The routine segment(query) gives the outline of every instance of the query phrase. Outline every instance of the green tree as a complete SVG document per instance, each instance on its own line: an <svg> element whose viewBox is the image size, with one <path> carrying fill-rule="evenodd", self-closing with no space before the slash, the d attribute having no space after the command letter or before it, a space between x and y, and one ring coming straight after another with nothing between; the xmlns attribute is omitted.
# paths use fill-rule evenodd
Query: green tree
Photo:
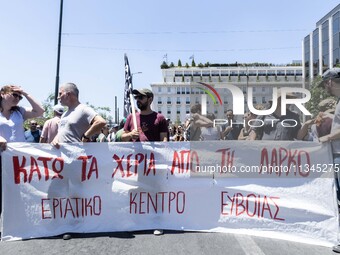
<svg viewBox="0 0 340 255"><path fill-rule="evenodd" d="M180 67L182 67L182 64L180 59L179 58L177 66Z"/></svg>
<svg viewBox="0 0 340 255"><path fill-rule="evenodd" d="M86 102L86 105L94 109L99 115L105 119L107 123L112 123L113 121L112 115L111 117L110 115L110 111L112 110L108 107L97 107L93 105L88 102Z"/></svg>
<svg viewBox="0 0 340 255"><path fill-rule="evenodd" d="M191 65L192 67L196 67L196 64L193 58L192 61Z"/></svg>
<svg viewBox="0 0 340 255"><path fill-rule="evenodd" d="M318 85L321 81L322 80L321 76L317 76L313 81L310 88L311 98L306 104L306 107L312 114L314 116L319 113L319 109L318 104L324 99L329 98L333 98L336 100L335 98L329 95L323 87L319 87Z"/></svg>
<svg viewBox="0 0 340 255"><path fill-rule="evenodd" d="M174 63L172 61L169 66L171 68L175 67L174 66Z"/></svg>
<svg viewBox="0 0 340 255"><path fill-rule="evenodd" d="M163 61L160 67L162 68L160 69L168 69L169 68L168 64L164 61Z"/></svg>
<svg viewBox="0 0 340 255"><path fill-rule="evenodd" d="M54 93L50 93L47 98L46 98L42 104L42 105L44 109L44 117L48 119L53 117L53 113L54 99L55 98Z"/></svg>
<svg viewBox="0 0 340 255"><path fill-rule="evenodd" d="M187 62L185 65L186 68L189 68L189 64Z"/></svg>

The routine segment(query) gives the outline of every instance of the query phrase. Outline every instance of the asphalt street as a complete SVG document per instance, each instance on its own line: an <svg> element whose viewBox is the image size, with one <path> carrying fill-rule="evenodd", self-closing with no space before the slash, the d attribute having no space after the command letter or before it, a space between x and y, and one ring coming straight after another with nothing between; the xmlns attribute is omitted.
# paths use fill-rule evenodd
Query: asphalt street
<svg viewBox="0 0 340 255"><path fill-rule="evenodd" d="M122 254L127 255L146 254L150 255L185 254L222 254L245 255L284 255L291 254L298 255L302 254L315 255L334 254L331 248L327 247L290 242L276 239L256 237L254 236L219 233L185 232L167 231L161 236L154 236L151 231L144 231L130 233L126 232L116 233L84 234L77 234L70 240L65 241L60 237L25 240L26 241L16 241L0 242L0 255L37 254L39 255L46 254L50 255L55 254L94 254L98 255L107 254Z"/></svg>

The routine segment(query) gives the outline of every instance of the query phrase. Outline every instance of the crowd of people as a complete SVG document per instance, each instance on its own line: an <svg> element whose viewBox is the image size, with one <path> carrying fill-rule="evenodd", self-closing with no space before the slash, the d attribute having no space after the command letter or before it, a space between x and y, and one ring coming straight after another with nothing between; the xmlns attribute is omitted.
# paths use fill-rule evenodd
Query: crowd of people
<svg viewBox="0 0 340 255"><path fill-rule="evenodd" d="M334 163L340 164L340 104L330 97L319 103L319 114L301 124L299 115L287 107L285 116L281 114L280 93L278 97L278 103L276 109L271 115L257 116L250 112L246 112L241 121L236 119L231 109L226 111L226 119L217 123L214 114L201 115L201 106L197 104L191 107L190 114L183 124L174 124L160 113L153 111L151 107L154 96L150 89L136 89L132 91L137 106L139 110L125 118L118 124L109 126L105 120L89 106L79 103L79 91L76 85L72 83L66 83L60 87L58 97L60 104L53 106L54 117L46 121L40 130L36 118L43 115L44 109L33 97L19 86L3 86L0 91L0 152L6 150L7 143L14 142L32 142L49 143L59 149L62 143L85 142L120 142L171 141L175 142L186 141L239 140L295 140L328 142L332 143ZM324 73L321 85L331 96L340 97L340 68L333 68ZM24 96L32 107L24 108L17 105ZM338 197L340 199L340 191L339 184L340 176L338 172L336 178ZM29 120L29 129L24 130L24 120ZM163 230L157 229L153 234L158 235L163 234ZM65 234L63 239L71 239L71 234ZM286 97L295 97L292 93ZM2 197L0 193L0 206Z"/></svg>

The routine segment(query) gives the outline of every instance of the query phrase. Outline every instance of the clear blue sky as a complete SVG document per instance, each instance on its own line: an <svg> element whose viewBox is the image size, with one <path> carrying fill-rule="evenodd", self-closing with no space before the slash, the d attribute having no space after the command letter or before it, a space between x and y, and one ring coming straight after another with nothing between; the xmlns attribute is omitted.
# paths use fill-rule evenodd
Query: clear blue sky
<svg viewBox="0 0 340 255"><path fill-rule="evenodd" d="M114 112L114 96L118 96L121 116L123 112L122 102L124 83L124 53L128 54L132 72L143 72L134 76L134 88L149 87L150 83L162 81L160 66L163 60L163 56L167 54L169 63L181 60L183 64L190 63L189 57L194 54L196 63L268 62L276 64L287 64L294 60L301 60L301 46L303 38L314 29L316 22L337 5L340 1L326 0L287 0L283 1L267 0L248 0L236 1L214 0L207 1L179 0L166 1L146 0L123 1L105 0L64 0L63 29L60 69L60 83L73 82L77 84L80 90L80 99L82 103L89 102L96 106L108 106ZM0 17L0 86L10 83L20 85L40 101L45 100L50 93L54 93L55 85L60 0L1 0ZM22 101L24 106L29 103Z"/></svg>

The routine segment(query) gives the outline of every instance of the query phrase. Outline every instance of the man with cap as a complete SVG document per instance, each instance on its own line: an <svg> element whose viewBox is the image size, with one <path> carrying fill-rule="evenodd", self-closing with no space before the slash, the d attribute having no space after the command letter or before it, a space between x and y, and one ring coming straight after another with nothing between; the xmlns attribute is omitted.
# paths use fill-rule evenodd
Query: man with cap
<svg viewBox="0 0 340 255"><path fill-rule="evenodd" d="M64 107L58 104L53 107L53 111L54 117L51 119L47 120L44 124L40 138L40 143L51 143L56 135L57 135L58 130L58 126L61 116L64 112Z"/></svg>
<svg viewBox="0 0 340 255"><path fill-rule="evenodd" d="M338 102L335 109L333 122L332 124L331 133L327 135L320 137L319 140L321 142L331 142L334 159L334 162L340 163L340 105L338 100ZM340 68L331 68L325 72L322 76L322 82L318 86L325 88L328 93L339 98L340 98Z"/></svg>
<svg viewBox="0 0 340 255"><path fill-rule="evenodd" d="M153 94L151 90L147 89L136 89L132 91L132 93L137 103L136 104L140 111L136 113L137 127L134 127L132 118L132 114L129 115L124 126L124 132L122 135L122 141L142 141L140 142L149 141L167 141L167 131L168 133L166 118L161 114L156 112L151 109L151 104L153 100Z"/></svg>
<svg viewBox="0 0 340 255"><path fill-rule="evenodd" d="M143 88L145 89L136 89L132 91L132 95L133 94L140 112L136 112L137 127L134 126L132 118L132 114L129 115L124 126L124 131L122 135L122 141L138 141L142 142L149 141L162 141L166 142L168 134L168 127L167 122L165 118L162 114L156 112L151 109L151 105L154 96L151 90ZM153 231L155 235L162 235L164 230L157 229Z"/></svg>
<svg viewBox="0 0 340 255"><path fill-rule="evenodd" d="M332 148L334 166L338 166L334 168L339 170L340 158L340 105L338 100L335 111L330 134L328 134L319 138L319 142L331 142ZM322 82L318 86L325 88L328 93L339 98L340 98L340 68L331 68L325 72L322 76ZM339 171L335 171L335 181L337 192L338 202L340 197L339 180L340 175ZM340 245L332 247L334 252L340 253Z"/></svg>

